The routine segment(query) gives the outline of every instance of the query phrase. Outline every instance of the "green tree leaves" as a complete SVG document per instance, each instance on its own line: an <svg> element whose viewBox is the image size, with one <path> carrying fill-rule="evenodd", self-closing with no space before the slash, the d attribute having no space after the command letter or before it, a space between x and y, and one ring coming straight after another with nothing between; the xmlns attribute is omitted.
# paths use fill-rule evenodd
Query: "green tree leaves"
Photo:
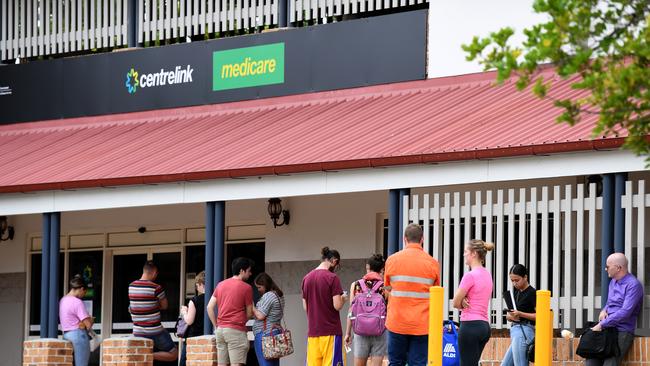
<svg viewBox="0 0 650 366"><path fill-rule="evenodd" d="M517 89L521 90L530 86L533 93L540 98L550 98L554 80L544 78L539 72L541 66L549 63L553 65L557 74L564 79L572 78L572 88L588 92L572 99L553 100L563 111L557 118L558 123L578 124L585 114L598 114L598 120L592 137L627 135L624 146L638 154L646 156L650 154L650 60L650 0L535 0L533 10L546 16L547 22L538 24L524 30L525 40L522 45L512 45L513 28L506 27L483 38L475 36L470 43L462 46L469 61L477 60L487 70L496 69L498 83L515 76Z"/></svg>

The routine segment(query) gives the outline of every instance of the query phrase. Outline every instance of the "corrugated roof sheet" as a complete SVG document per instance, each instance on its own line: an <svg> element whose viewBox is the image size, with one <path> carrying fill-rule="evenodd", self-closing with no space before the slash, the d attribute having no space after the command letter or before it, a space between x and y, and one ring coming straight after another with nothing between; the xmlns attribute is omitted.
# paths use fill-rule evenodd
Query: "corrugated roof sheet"
<svg viewBox="0 0 650 366"><path fill-rule="evenodd" d="M460 160L619 147L622 138L591 139L591 130L597 116L589 116L575 127L554 123L560 112L550 101L537 99L528 92L517 92L511 81L500 87L493 87L494 72L462 76L233 103L0 126L0 166L4 167L0 180L0 192L12 192L206 179ZM570 81L556 78L552 95L558 98L582 93L570 88ZM554 77L548 70L546 77Z"/></svg>

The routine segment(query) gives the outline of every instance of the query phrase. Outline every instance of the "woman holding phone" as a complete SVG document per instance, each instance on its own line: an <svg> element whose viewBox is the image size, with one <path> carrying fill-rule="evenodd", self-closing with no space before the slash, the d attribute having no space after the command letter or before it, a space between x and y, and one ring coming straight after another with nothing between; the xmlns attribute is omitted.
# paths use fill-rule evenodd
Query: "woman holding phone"
<svg viewBox="0 0 650 366"><path fill-rule="evenodd" d="M92 329L93 319L88 313L82 300L85 296L87 291L87 285L80 275L75 275L69 282L69 293L61 299L59 303L59 317L64 339L70 341L73 347L74 364L77 366L88 366L90 355L90 345L88 335L88 331Z"/></svg>
<svg viewBox="0 0 650 366"><path fill-rule="evenodd" d="M502 366L528 366L527 351L528 345L534 342L536 313L536 290L528 283L528 271L524 265L520 264L516 264L509 270L509 275L514 289L510 292L512 305L506 316L507 320L513 323L510 330L511 344L502 362Z"/></svg>

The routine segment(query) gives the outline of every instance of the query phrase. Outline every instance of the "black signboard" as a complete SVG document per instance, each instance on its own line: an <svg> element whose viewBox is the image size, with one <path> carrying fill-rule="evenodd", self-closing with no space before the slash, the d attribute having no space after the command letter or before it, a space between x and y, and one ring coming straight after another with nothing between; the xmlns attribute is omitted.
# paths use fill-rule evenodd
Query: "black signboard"
<svg viewBox="0 0 650 366"><path fill-rule="evenodd" d="M237 101L421 79L425 79L426 37L426 9L303 28L295 28L254 35L77 57L0 67L0 124L107 114Z"/></svg>

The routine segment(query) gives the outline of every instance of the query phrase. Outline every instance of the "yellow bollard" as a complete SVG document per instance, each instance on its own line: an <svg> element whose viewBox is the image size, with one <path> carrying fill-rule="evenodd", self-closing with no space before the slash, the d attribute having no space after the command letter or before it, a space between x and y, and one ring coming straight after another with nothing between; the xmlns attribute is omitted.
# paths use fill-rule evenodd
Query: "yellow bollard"
<svg viewBox="0 0 650 366"><path fill-rule="evenodd" d="M549 333L550 335L548 339L549 351L549 365L551 365L553 361L552 355L553 353L553 324L554 314L552 310L549 311L550 315L550 319L548 329L549 327Z"/></svg>
<svg viewBox="0 0 650 366"><path fill-rule="evenodd" d="M535 366L551 366L552 362L552 346L553 324L553 315L550 309L550 302L551 292L546 290L538 290L536 296L536 311L537 315L536 319L535 342Z"/></svg>
<svg viewBox="0 0 650 366"><path fill-rule="evenodd" d="M428 348L428 365L442 366L442 341L443 305L444 292L442 287L438 286L430 287L429 308L429 325Z"/></svg>

